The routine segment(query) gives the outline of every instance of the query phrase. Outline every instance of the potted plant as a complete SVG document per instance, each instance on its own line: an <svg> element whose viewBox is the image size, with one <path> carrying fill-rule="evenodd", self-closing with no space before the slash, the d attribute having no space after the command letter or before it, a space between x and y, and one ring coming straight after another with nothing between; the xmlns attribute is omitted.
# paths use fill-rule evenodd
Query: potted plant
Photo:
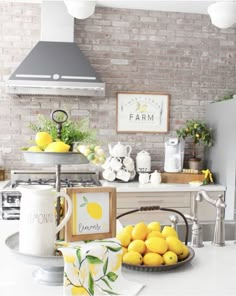
<svg viewBox="0 0 236 296"><path fill-rule="evenodd" d="M201 159L196 156L196 144L203 144L204 146L211 147L213 144L213 133L212 128L209 128L205 122L198 120L187 120L186 123L185 127L176 130L178 137L183 139L188 138L192 138L192 156L189 160L189 168L192 169L199 170L199 164L201 160Z"/></svg>

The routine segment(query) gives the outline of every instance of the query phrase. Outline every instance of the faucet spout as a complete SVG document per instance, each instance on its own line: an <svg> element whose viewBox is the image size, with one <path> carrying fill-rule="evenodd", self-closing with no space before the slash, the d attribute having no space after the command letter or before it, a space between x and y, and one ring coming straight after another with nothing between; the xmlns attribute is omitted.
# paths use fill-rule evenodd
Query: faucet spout
<svg viewBox="0 0 236 296"><path fill-rule="evenodd" d="M226 205L223 198L223 195L219 195L217 199L213 199L203 190L202 190L197 193L197 198L201 199L202 198L208 202L209 203L216 207L216 220L214 232L214 237L212 243L215 246L224 246L225 244L225 223L224 225L225 211Z"/></svg>

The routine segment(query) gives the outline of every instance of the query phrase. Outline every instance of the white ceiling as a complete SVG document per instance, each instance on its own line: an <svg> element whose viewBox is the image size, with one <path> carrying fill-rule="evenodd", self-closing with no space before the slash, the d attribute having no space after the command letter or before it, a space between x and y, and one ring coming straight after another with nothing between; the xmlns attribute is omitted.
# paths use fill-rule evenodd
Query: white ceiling
<svg viewBox="0 0 236 296"><path fill-rule="evenodd" d="M137 9L151 10L164 11L181 12L194 13L207 14L207 7L212 3L216 2L220 2L220 0L212 1L203 0L199 1L190 0L186 1L182 1L178 0L174 1L164 0L165 1L151 0L145 0L141 1L137 0L130 0L126 1L120 0L97 0L97 6L104 7L120 8ZM0 2L11 2L40 3L43 1L64 1L62 0L0 0ZM74 1L80 1L76 0ZM91 1L87 0L85 1Z"/></svg>

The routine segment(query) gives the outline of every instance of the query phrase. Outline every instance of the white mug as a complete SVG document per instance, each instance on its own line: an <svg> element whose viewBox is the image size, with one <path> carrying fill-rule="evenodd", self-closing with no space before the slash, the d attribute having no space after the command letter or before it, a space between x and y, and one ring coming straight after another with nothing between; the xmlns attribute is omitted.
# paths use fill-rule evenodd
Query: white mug
<svg viewBox="0 0 236 296"><path fill-rule="evenodd" d="M112 169L113 170L117 171L121 169L122 165L121 159L119 158L112 158L110 162L110 166Z"/></svg>
<svg viewBox="0 0 236 296"><path fill-rule="evenodd" d="M150 182L150 175L147 173L140 173L139 176L139 183L142 184L146 184Z"/></svg>
<svg viewBox="0 0 236 296"><path fill-rule="evenodd" d="M72 203L70 197L66 193L60 192L55 192L52 186L44 185L28 185L19 187L19 191L22 193L20 214L19 231L19 251L23 253L41 256L49 256L54 255L56 235L68 221L72 213ZM67 212L60 224L56 227L55 216L55 199L58 197L64 197L67 202Z"/></svg>
<svg viewBox="0 0 236 296"><path fill-rule="evenodd" d="M102 174L104 179L111 182L115 180L116 176L115 172L111 169L109 168L105 170L104 170Z"/></svg>
<svg viewBox="0 0 236 296"><path fill-rule="evenodd" d="M126 170L122 169L118 171L116 177L121 180L127 182L129 181L131 175L130 172L129 172Z"/></svg>
<svg viewBox="0 0 236 296"><path fill-rule="evenodd" d="M105 161L105 162L106 163L102 164L102 168L106 170L106 169L110 168L110 164L112 157L108 157Z"/></svg>
<svg viewBox="0 0 236 296"><path fill-rule="evenodd" d="M126 156L123 161L123 163L126 169L130 171L133 171L134 169L134 162L132 158Z"/></svg>

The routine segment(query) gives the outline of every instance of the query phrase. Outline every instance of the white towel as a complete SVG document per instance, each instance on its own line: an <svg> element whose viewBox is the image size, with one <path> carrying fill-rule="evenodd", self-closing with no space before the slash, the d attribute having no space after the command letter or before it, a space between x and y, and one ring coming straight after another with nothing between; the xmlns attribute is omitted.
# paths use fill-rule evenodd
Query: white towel
<svg viewBox="0 0 236 296"><path fill-rule="evenodd" d="M122 248L118 240L112 238L110 239L94 241L87 243L84 242L70 243L68 247L58 248L63 254L65 263L64 272L64 295L82 295L90 296L111 295L134 296L138 295L138 294L144 286L144 284L127 280L123 277L121 269L122 257Z"/></svg>

